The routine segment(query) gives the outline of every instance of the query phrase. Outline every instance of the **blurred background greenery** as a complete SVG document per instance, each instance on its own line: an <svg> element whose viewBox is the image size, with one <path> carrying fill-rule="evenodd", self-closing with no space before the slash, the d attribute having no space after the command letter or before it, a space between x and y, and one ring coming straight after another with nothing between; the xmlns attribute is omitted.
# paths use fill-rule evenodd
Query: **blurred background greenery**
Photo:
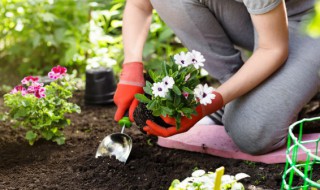
<svg viewBox="0 0 320 190"><path fill-rule="evenodd" d="M123 58L122 35L121 37L122 17L125 1L126 0L20 0L0 0L0 84L5 84L14 85L27 75L41 75L45 74L55 65L59 64L65 66L70 69L77 69L79 74L84 74L86 68L96 67L98 64L102 66L112 67L117 75L120 71ZM157 66L161 64L151 64L155 62L159 62L168 55L171 55L184 49L172 32L161 20L155 11L153 21L148 39L143 54L146 67Z"/></svg>
<svg viewBox="0 0 320 190"><path fill-rule="evenodd" d="M125 3L125 0L0 0L0 85L16 85L25 75L42 75L48 72L54 66L59 64L65 66L69 69L77 69L80 76L84 74L86 68L92 68L100 65L114 68L115 74L119 73L123 59L123 52L121 31L122 23L122 15ZM181 51L185 49L173 33L163 22L154 11L153 21L150 29L150 33L143 53L143 57L147 68L151 68L156 67L161 64L153 64L164 60L169 56ZM310 35L314 37L320 36L320 0L318 0L313 21L308 25L307 30Z"/></svg>

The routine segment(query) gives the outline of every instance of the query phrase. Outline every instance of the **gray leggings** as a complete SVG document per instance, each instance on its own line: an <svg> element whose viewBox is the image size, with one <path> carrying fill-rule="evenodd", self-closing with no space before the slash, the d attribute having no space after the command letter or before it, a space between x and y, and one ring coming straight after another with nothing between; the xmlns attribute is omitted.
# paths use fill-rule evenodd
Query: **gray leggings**
<svg viewBox="0 0 320 190"><path fill-rule="evenodd" d="M320 64L320 39L313 39L302 33L300 26L307 21L303 16L310 13L308 11L294 16L289 16L289 32L290 44L289 57L286 63L278 71L256 88L245 95L229 103L225 107L225 112L223 116L223 123L228 134L242 151L251 154L263 154L279 148L285 144L288 131L288 126L297 119L297 115L304 105L315 95L318 90L320 82L318 73ZM241 3L231 0L150 0L153 6L168 26L172 28L177 35L188 49L200 51L204 56L206 60L205 69L222 83L232 76L242 66L243 62L240 53L235 47L235 45L249 50L253 50L257 38L255 34L250 16L245 6Z"/></svg>

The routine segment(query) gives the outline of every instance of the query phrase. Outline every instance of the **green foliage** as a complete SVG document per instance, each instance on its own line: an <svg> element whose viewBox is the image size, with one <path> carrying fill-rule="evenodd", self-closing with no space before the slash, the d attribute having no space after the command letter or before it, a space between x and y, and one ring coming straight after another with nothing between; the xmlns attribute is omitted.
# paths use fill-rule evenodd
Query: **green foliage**
<svg viewBox="0 0 320 190"><path fill-rule="evenodd" d="M43 98L38 98L33 94L28 94L24 95L20 92L16 93L8 93L4 95L4 103L10 110L8 115L13 123L13 127L22 127L28 130L25 136L31 146L35 141L41 138L55 142L60 145L65 143L65 137L63 133L64 126L70 125L70 120L65 117L65 113L71 113L75 112L80 113L80 107L77 105L68 101L72 97L72 93L75 85L72 77L68 75L65 78L54 81L44 87L46 90L46 96Z"/></svg>
<svg viewBox="0 0 320 190"><path fill-rule="evenodd" d="M307 27L307 31L310 36L315 37L320 37L320 0L318 0L315 5L315 12L314 16L312 20Z"/></svg>
<svg viewBox="0 0 320 190"><path fill-rule="evenodd" d="M12 68L16 68L20 77L25 76L28 72L38 76L49 70L54 65L58 64L70 67L80 67L84 68L85 64L85 54L90 46L88 39L89 29L89 8L87 0L76 1L68 0L1 0L0 5L0 56L2 71L4 73Z"/></svg>
<svg viewBox="0 0 320 190"><path fill-rule="evenodd" d="M123 53L122 36L122 20L124 8L126 0L83 0L79 1L69 0L1 0L0 5L0 73L5 78L11 77L16 81L27 74L42 75L46 72L54 65L61 65L66 66L70 69L74 68L80 71L79 74L84 74L85 67L93 62L102 66L113 67L115 73L119 74L124 57ZM154 13L149 35L143 53L143 59L145 63L146 69L159 69L159 66L164 57L185 50L173 33L160 18L155 11ZM12 76L11 72L13 69L18 71L18 76ZM8 84L8 80L0 82Z"/></svg>

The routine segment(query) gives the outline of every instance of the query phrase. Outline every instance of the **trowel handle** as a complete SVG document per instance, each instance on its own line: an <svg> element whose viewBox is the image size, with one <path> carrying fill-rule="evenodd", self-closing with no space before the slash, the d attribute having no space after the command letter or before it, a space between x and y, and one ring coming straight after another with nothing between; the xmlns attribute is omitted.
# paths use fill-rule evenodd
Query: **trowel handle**
<svg viewBox="0 0 320 190"><path fill-rule="evenodd" d="M128 116L128 112L126 112L125 116L121 118L118 122L120 126L126 126L124 127L129 128L133 125L132 124Z"/></svg>

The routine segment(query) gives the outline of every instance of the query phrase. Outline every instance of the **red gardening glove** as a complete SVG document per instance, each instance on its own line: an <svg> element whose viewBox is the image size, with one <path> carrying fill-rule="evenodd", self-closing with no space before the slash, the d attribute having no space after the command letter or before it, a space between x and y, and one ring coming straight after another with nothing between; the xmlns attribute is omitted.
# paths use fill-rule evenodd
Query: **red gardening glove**
<svg viewBox="0 0 320 190"><path fill-rule="evenodd" d="M134 122L133 113L138 104L138 100L133 96L138 93L144 93L143 88L145 85L145 80L143 74L143 64L140 62L129 62L131 63L127 63L123 64L123 69L121 73L120 78L114 97L114 102L117 106L117 110L114 117L115 120L118 121L122 118L128 109L129 109L129 117L132 122L133 120Z"/></svg>
<svg viewBox="0 0 320 190"><path fill-rule="evenodd" d="M173 126L167 128L163 127L157 124L150 120L146 120L147 127L146 125L143 129L148 135L152 135L166 137L170 136L187 131L192 127L201 119L205 116L209 114L213 113L222 108L223 104L223 99L220 93L219 93L215 91L212 93L215 94L215 98L213 99L211 104L205 106L200 104L200 105L196 107L196 112L198 113L197 115L193 115L192 118L182 117L181 120L181 125L179 130L175 127L176 122L174 118L167 117L163 117L161 116L164 121L168 124Z"/></svg>

